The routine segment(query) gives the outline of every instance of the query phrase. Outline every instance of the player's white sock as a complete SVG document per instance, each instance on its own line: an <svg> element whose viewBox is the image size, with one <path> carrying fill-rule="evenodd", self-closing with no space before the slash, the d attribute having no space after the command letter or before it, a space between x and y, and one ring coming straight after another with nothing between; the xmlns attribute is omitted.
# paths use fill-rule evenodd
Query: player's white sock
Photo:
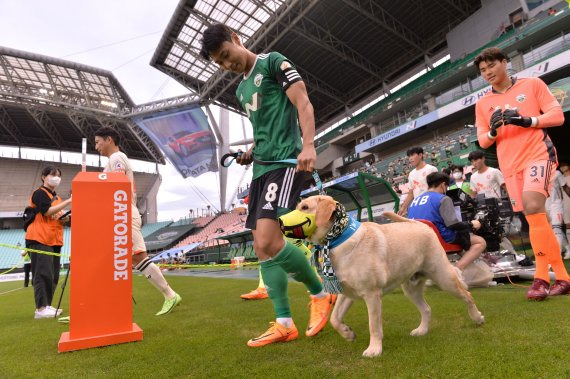
<svg viewBox="0 0 570 379"><path fill-rule="evenodd" d="M169 299L174 297L175 293L170 287L164 277L160 269L147 257L147 258L140 262L135 268L141 272L153 285L156 288L162 293L165 298Z"/></svg>
<svg viewBox="0 0 570 379"><path fill-rule="evenodd" d="M327 293L322 290L320 290L322 291L314 295L313 296L313 297L321 299L322 298L326 297L327 295Z"/></svg>
<svg viewBox="0 0 570 379"><path fill-rule="evenodd" d="M286 327L286 328L290 328L292 325L292 318L277 318L276 321L280 324Z"/></svg>

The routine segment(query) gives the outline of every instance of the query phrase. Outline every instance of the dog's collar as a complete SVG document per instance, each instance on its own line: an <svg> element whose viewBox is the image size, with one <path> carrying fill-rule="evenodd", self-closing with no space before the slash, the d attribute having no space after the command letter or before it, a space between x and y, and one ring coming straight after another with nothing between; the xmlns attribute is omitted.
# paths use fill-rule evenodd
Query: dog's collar
<svg viewBox="0 0 570 379"><path fill-rule="evenodd" d="M324 244L329 248L333 248L343 243L355 233L360 226L360 222L347 215L347 214L343 205L337 202L335 212L335 219L329 231L324 238Z"/></svg>
<svg viewBox="0 0 570 379"><path fill-rule="evenodd" d="M361 223L353 218L349 216L347 216L349 220L347 227L344 229L340 235L333 239L328 241L328 248L331 249L336 247L340 245L350 238L358 229L360 227Z"/></svg>

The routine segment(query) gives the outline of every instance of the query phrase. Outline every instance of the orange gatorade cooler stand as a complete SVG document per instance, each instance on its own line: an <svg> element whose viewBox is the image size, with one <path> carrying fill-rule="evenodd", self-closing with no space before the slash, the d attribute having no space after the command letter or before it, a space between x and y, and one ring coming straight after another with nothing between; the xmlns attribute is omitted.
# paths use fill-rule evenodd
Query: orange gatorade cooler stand
<svg viewBox="0 0 570 379"><path fill-rule="evenodd" d="M72 219L70 289L70 315L69 332L62 333L58 346L58 351L63 352L142 340L144 331L136 324L132 322L132 287L131 252L132 248L131 215L131 183L124 174L117 173L81 172L72 180Z"/></svg>

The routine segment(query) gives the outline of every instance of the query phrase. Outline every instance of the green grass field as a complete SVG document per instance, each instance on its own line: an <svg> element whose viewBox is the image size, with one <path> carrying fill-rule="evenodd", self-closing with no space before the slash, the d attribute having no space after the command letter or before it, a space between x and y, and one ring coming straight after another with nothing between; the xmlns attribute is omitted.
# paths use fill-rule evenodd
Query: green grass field
<svg viewBox="0 0 570 379"><path fill-rule="evenodd" d="M382 356L372 359L360 357L368 344L368 320L365 306L362 301L356 303L347 316L347 322L357 334L356 342L344 341L329 325L318 335L310 339L301 334L298 340L254 349L246 347L246 340L265 331L273 316L270 300L246 302L240 299L239 294L251 290L257 283L251 280L217 279L173 276L167 277L173 288L181 294L183 302L173 313L162 317L153 316L162 306L162 297L144 278L134 276L134 293L137 303L134 308L134 319L144 331L144 341L95 349L57 354L59 335L69 327L52 320L33 320L33 291L31 287L0 295L0 378L68 377L175 378L179 377L310 378L316 377L395 378L570 378L570 296L549 299L541 303L531 303L525 300L525 289L508 285L471 291L486 319L486 325L477 328L468 317L462 302L434 288L429 288L426 295L433 312L431 327L427 336L411 337L408 333L419 324L419 313L399 290L383 298L384 347ZM308 321L308 297L302 285L290 283L293 317L302 333ZM0 283L0 293L21 287L21 283ZM68 310L68 299L64 298L63 308Z"/></svg>

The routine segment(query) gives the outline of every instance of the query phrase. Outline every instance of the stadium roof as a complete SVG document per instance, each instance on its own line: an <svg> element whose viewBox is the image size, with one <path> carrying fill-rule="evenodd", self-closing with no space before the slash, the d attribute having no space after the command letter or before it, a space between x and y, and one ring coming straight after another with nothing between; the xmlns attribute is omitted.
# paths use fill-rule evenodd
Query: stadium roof
<svg viewBox="0 0 570 379"><path fill-rule="evenodd" d="M94 148L93 133L104 124L118 129L123 141L120 147L132 158L155 162L164 163L164 158L159 150L143 131L126 117L136 108L132 100L111 72L85 65L8 48L0 47L0 144L41 148L49 148L68 151L81 151L81 137L88 138L88 152L97 154Z"/></svg>
<svg viewBox="0 0 570 379"><path fill-rule="evenodd" d="M292 60L305 80L315 112L318 127L336 117L345 114L346 110L381 90L388 84L414 67L422 64L431 65L430 58L446 50L446 34L482 6L479 0L430 0L416 1L360 0L181 0L151 60L152 65L198 93L203 102L215 102L241 112L234 95L240 76L220 70L214 63L206 61L199 56L201 34L208 25L219 22L224 23L236 30L248 48L257 53L275 50L280 52Z"/></svg>

